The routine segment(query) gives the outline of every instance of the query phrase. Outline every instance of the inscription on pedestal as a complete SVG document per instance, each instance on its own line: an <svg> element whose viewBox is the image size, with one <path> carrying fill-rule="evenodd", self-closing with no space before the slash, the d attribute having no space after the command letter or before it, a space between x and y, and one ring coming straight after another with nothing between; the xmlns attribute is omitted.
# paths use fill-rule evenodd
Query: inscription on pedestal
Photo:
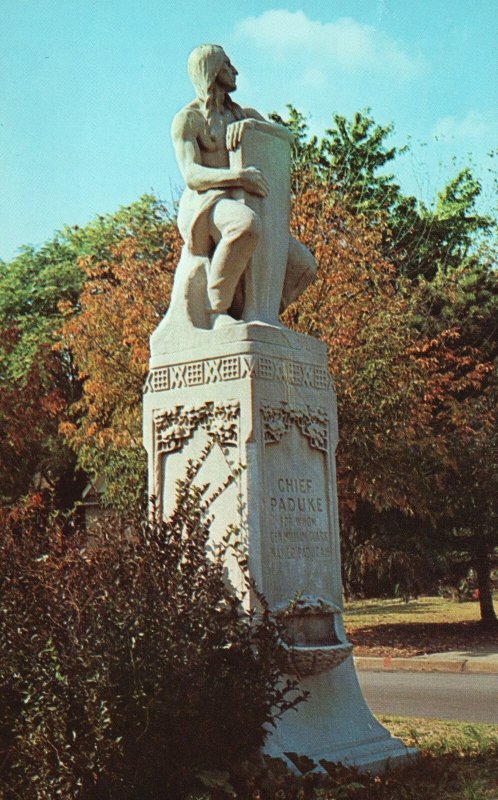
<svg viewBox="0 0 498 800"><path fill-rule="evenodd" d="M329 501L327 451L328 431L328 419L323 409L298 406L294 407L286 403L275 405L263 403L261 409L263 420L265 483L265 535L262 542L264 590L271 602L276 604L286 602L298 592L319 593L327 598L332 585L333 551Z"/></svg>
<svg viewBox="0 0 498 800"><path fill-rule="evenodd" d="M309 476L298 478L283 474L272 479L277 491L269 496L271 559L288 559L292 560L322 558L331 558L332 552L330 533L326 528L326 497L318 492L321 487L317 487Z"/></svg>

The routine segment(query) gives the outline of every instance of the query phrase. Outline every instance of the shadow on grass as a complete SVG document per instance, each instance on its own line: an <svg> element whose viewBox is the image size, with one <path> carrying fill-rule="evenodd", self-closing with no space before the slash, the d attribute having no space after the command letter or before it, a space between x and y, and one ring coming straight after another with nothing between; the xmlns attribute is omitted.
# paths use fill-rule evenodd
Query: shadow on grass
<svg viewBox="0 0 498 800"><path fill-rule="evenodd" d="M419 800L494 800L498 795L498 736L494 726L456 723L391 717L383 715L381 720L395 736L401 737L407 746L419 748L420 756L416 762L387 771L384 775L374 778L362 793L344 795L353 800Z"/></svg>
<svg viewBox="0 0 498 800"><path fill-rule="evenodd" d="M370 605L362 605L358 609L348 608L345 611L345 618L353 620L357 617L380 615L386 616L391 615L408 614L417 614L425 612L432 613L434 610L433 604L428 601L416 601L416 603L405 602L401 600L394 603L381 602Z"/></svg>
<svg viewBox="0 0 498 800"><path fill-rule="evenodd" d="M400 623L384 623L361 627L349 630L346 619L346 628L349 640L357 647L356 654L361 654L359 648L366 649L373 655L393 655L396 650L402 655L419 655L456 650L468 652L478 650L486 654L498 652L498 644L495 634L482 628L479 622L437 623L406 622Z"/></svg>

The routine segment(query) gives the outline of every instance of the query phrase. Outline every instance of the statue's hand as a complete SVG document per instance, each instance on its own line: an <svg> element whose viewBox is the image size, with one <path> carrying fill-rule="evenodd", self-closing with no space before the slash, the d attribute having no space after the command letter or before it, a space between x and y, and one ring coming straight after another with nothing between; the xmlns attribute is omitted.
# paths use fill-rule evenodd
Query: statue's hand
<svg viewBox="0 0 498 800"><path fill-rule="evenodd" d="M244 119L229 124L227 127L226 136L226 144L228 151L236 150L240 144L244 129L252 128L254 124L254 119Z"/></svg>
<svg viewBox="0 0 498 800"><path fill-rule="evenodd" d="M255 167L246 167L241 170L240 175L240 182L243 189L249 193L262 197L266 197L269 192L269 186L262 172Z"/></svg>

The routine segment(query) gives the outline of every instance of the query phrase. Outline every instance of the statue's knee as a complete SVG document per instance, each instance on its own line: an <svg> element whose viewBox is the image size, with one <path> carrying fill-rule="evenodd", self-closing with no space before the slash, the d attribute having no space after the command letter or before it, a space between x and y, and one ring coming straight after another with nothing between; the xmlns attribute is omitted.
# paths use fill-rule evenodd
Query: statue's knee
<svg viewBox="0 0 498 800"><path fill-rule="evenodd" d="M262 226L260 218L257 214L250 209L246 207L247 212L244 216L240 229L240 236L248 242L253 243L255 247L262 235Z"/></svg>

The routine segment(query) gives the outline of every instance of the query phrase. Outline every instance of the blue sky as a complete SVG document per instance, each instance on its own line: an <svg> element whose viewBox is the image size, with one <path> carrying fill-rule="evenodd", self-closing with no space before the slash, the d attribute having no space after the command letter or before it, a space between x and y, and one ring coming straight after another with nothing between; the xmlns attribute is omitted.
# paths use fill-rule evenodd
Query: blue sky
<svg viewBox="0 0 498 800"><path fill-rule="evenodd" d="M308 116L312 131L320 134L330 123L334 112L347 115L370 106L377 122L395 122L394 144L411 143L411 152L401 157L395 170L404 188L430 203L436 189L470 160L484 187L483 207L492 205L491 159L486 155L496 146L498 129L497 51L498 7L496 0L309 0L278 2L211 0L174 2L159 0L2 0L0 47L0 258L10 260L22 244L40 245L65 224L82 224L152 191L168 202L181 187L168 132L173 114L193 96L184 66L189 51L202 41L222 44L239 70L238 103L256 107L264 114L292 103Z"/></svg>

